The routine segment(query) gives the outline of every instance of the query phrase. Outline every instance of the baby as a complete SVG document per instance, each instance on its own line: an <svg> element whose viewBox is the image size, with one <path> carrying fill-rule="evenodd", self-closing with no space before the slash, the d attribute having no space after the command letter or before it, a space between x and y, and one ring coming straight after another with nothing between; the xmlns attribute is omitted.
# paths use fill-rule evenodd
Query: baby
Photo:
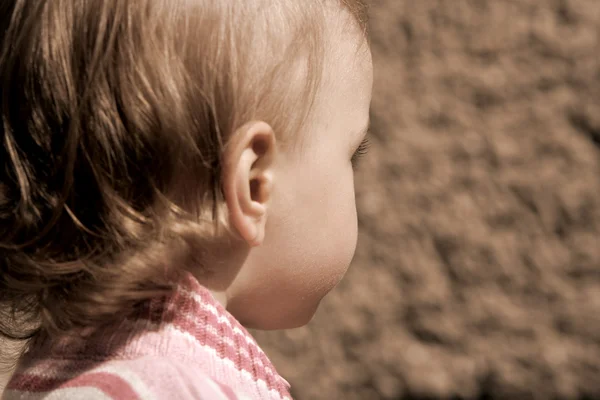
<svg viewBox="0 0 600 400"><path fill-rule="evenodd" d="M352 168L365 152L373 72L366 32L365 5L359 0L1 0L0 5L0 295L0 332L4 338L26 342L3 399L290 399L289 388L244 327L260 329L289 329L309 323L321 299L340 281L352 259L358 237Z"/></svg>

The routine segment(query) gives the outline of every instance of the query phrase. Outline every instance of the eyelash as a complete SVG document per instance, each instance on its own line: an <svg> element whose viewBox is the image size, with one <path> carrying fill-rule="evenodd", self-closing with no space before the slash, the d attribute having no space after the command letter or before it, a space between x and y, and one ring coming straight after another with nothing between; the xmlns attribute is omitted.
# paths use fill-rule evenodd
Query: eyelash
<svg viewBox="0 0 600 400"><path fill-rule="evenodd" d="M351 160L353 167L356 168L360 159L368 153L370 146L370 142L368 138L365 138L361 143L354 153Z"/></svg>

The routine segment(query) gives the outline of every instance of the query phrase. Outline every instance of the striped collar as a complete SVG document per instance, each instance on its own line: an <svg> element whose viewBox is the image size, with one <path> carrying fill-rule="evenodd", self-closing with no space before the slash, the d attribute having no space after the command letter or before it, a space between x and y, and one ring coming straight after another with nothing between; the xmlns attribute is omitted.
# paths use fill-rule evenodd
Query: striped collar
<svg viewBox="0 0 600 400"><path fill-rule="evenodd" d="M268 358L245 328L202 286L190 274L186 274L170 296L150 301L141 306L136 316L104 328L85 339L64 338L37 346L25 356L31 362L42 359L87 361L92 360L99 362L114 360L134 359L147 356L172 358L183 361L207 374L217 381L254 399L290 399L289 385L278 373Z"/></svg>

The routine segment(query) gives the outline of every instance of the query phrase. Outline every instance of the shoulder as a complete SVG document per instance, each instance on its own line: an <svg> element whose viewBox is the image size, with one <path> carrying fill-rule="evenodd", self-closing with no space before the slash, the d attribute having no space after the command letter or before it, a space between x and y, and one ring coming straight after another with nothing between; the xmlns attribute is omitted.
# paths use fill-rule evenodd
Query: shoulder
<svg viewBox="0 0 600 400"><path fill-rule="evenodd" d="M65 380L55 387L37 387L13 385L5 393L3 399L61 399L65 398L74 399L98 400L161 399L166 398L212 400L245 400L245 396L236 393L230 388L218 382L199 369L170 359L149 356L131 360L116 360L105 362ZM28 380L31 384L31 376Z"/></svg>
<svg viewBox="0 0 600 400"><path fill-rule="evenodd" d="M168 358L149 356L133 360L117 361L111 361L80 376L84 385L92 384L113 399L159 399L166 398L220 400L242 400L242 397L234 393L232 389L220 383L213 379L200 369Z"/></svg>

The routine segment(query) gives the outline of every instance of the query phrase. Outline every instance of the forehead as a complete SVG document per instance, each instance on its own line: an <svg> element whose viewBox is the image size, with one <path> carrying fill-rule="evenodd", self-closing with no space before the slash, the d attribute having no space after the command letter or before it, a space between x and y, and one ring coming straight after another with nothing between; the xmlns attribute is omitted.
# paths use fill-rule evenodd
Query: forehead
<svg viewBox="0 0 600 400"><path fill-rule="evenodd" d="M366 36L368 30L368 8L365 2L361 0L341 0L342 5L354 16L355 21L359 26Z"/></svg>
<svg viewBox="0 0 600 400"><path fill-rule="evenodd" d="M340 127L340 121L344 124L349 133L362 131L362 127L367 126L373 76L371 54L369 44L365 33L355 17L348 9L341 6L339 0L325 3L329 4L324 15L325 19L322 28L320 41L322 45L318 73L319 78L312 99L309 114L305 120L302 128L291 141L292 149L301 150L297 153L304 153L303 149L308 148L313 136L321 137L331 126Z"/></svg>
<svg viewBox="0 0 600 400"><path fill-rule="evenodd" d="M354 143L368 123L373 81L373 69L370 49L366 40L358 29L350 30L344 25L328 28L328 43L323 68L323 74L320 86L317 92L310 120L311 124L308 141L314 143L330 140L334 140L336 145L343 143Z"/></svg>
<svg viewBox="0 0 600 400"><path fill-rule="evenodd" d="M359 80L361 77L368 80L372 77L372 61L370 48L366 32L360 22L356 22L358 18L354 13L351 7L343 8L338 7L337 10L333 9L329 9L324 33L325 55L323 77L325 81L334 82L339 79Z"/></svg>
<svg viewBox="0 0 600 400"><path fill-rule="evenodd" d="M350 13L346 11L336 18L332 18L325 31L326 41L322 88L320 96L327 95L339 98L338 94L346 92L345 98L349 101L353 100L357 102L366 100L370 101L373 73L372 57L369 44L365 35Z"/></svg>

